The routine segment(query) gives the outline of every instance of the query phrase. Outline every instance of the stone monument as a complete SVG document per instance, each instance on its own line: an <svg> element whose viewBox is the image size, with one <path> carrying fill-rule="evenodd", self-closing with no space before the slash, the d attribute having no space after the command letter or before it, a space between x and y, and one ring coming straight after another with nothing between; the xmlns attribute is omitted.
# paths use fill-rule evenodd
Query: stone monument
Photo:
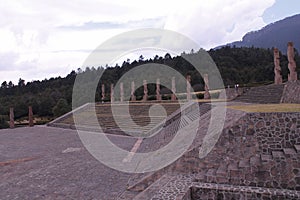
<svg viewBox="0 0 300 200"><path fill-rule="evenodd" d="M162 100L160 92L160 81L159 77L156 81L156 100L162 101L160 100Z"/></svg>
<svg viewBox="0 0 300 200"><path fill-rule="evenodd" d="M280 63L280 59L279 52L278 48L274 48L273 53L274 51L274 74L275 72L274 83L277 84L282 84L282 77Z"/></svg>
<svg viewBox="0 0 300 200"><path fill-rule="evenodd" d="M112 104L114 101L114 86L112 83L110 89L111 93L110 91L110 98Z"/></svg>
<svg viewBox="0 0 300 200"><path fill-rule="evenodd" d="M105 86L106 85L102 84L101 93L102 91L102 102L104 102L105 96Z"/></svg>
<svg viewBox="0 0 300 200"><path fill-rule="evenodd" d="M176 88L175 81L175 77L172 77L172 93L171 100L174 101L176 100Z"/></svg>
<svg viewBox="0 0 300 200"><path fill-rule="evenodd" d="M204 99L210 99L211 97L209 91L209 83L208 74L204 74L204 75L203 79L204 77L205 88Z"/></svg>
<svg viewBox="0 0 300 200"><path fill-rule="evenodd" d="M148 93L147 82L148 81L144 80L143 81L144 92L143 101L147 101L148 99Z"/></svg>
<svg viewBox="0 0 300 200"><path fill-rule="evenodd" d="M135 90L135 84L133 80L131 83L131 101L136 101L136 98L134 94Z"/></svg>
<svg viewBox="0 0 300 200"><path fill-rule="evenodd" d="M11 106L10 111L10 128L14 128L15 127L14 124L14 110Z"/></svg>
<svg viewBox="0 0 300 200"><path fill-rule="evenodd" d="M29 106L29 116L28 114L29 118L29 126L32 127L34 126L33 117L33 115L32 106Z"/></svg>
<svg viewBox="0 0 300 200"><path fill-rule="evenodd" d="M294 59L294 47L292 42L288 42L288 47L287 51L288 63L289 61L288 65L289 71L290 72L288 76L288 81L295 81L297 80L296 63Z"/></svg>
<svg viewBox="0 0 300 200"><path fill-rule="evenodd" d="M121 82L120 85L120 102L123 102L124 100L124 91L123 82Z"/></svg>
<svg viewBox="0 0 300 200"><path fill-rule="evenodd" d="M191 79L191 76L189 75L187 75L186 80L186 89L187 101L190 101L191 99L191 90L190 92L191 88L191 84L190 86Z"/></svg>

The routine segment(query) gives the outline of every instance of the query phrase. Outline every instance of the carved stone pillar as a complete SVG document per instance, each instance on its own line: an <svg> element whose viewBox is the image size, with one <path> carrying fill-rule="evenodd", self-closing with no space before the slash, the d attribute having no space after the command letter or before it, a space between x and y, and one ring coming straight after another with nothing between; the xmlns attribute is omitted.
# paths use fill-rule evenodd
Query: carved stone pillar
<svg viewBox="0 0 300 200"><path fill-rule="evenodd" d="M120 101L123 102L124 100L124 91L123 82L121 82L120 85Z"/></svg>
<svg viewBox="0 0 300 200"><path fill-rule="evenodd" d="M162 101L160 100L162 100L160 92L160 79L157 79L156 82L156 100Z"/></svg>
<svg viewBox="0 0 300 200"><path fill-rule="evenodd" d="M282 77L280 63L280 59L279 52L278 48L274 48L273 52L274 54L274 75L275 73L274 79L274 83L277 84L282 84Z"/></svg>
<svg viewBox="0 0 300 200"><path fill-rule="evenodd" d="M10 111L10 128L14 128L15 127L14 122L14 110L11 106Z"/></svg>
<svg viewBox="0 0 300 200"><path fill-rule="evenodd" d="M29 126L32 127L34 126L33 117L33 115L32 106L29 106L29 115L28 113L29 121Z"/></svg>
<svg viewBox="0 0 300 200"><path fill-rule="evenodd" d="M209 91L209 83L208 74L204 74L204 75L203 79L204 77L205 88L204 99L210 99L211 97Z"/></svg>
<svg viewBox="0 0 300 200"><path fill-rule="evenodd" d="M136 101L136 96L134 95L135 89L135 84L133 80L131 83L131 101Z"/></svg>
<svg viewBox="0 0 300 200"><path fill-rule="evenodd" d="M288 59L289 64L288 62L289 73L290 72L288 77L288 81L295 81L297 80L296 63L294 59L294 47L292 42L289 42L288 45L287 53Z"/></svg>
<svg viewBox="0 0 300 200"><path fill-rule="evenodd" d="M101 88L102 96L102 102L104 102L105 96L105 85L103 83Z"/></svg>
<svg viewBox="0 0 300 200"><path fill-rule="evenodd" d="M186 89L187 101L190 101L191 99L191 84L190 86L191 81L191 77L189 74L186 78Z"/></svg>
<svg viewBox="0 0 300 200"><path fill-rule="evenodd" d="M144 92L143 101L147 101L148 97L148 93L147 82L148 81L144 80L143 81Z"/></svg>
<svg viewBox="0 0 300 200"><path fill-rule="evenodd" d="M175 77L172 77L172 86L171 90L172 88L172 93L171 100L174 101L176 100L176 90Z"/></svg>
<svg viewBox="0 0 300 200"><path fill-rule="evenodd" d="M111 103L114 103L114 86L115 85L111 84L110 91L110 97Z"/></svg>

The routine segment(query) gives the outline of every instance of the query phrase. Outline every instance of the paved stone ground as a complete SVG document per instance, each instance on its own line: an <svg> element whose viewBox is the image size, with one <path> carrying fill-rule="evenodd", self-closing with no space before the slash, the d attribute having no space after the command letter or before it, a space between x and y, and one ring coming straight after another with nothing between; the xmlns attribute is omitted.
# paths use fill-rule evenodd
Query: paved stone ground
<svg viewBox="0 0 300 200"><path fill-rule="evenodd" d="M0 199L98 199L105 200L116 199L119 195L125 191L127 183L131 175L111 169L102 164L91 156L83 146L78 136L76 131L72 130L57 128L40 126L36 126L31 128L27 127L23 128L0 130ZM123 148L128 150L132 148L137 139L110 135L109 137L112 142Z"/></svg>

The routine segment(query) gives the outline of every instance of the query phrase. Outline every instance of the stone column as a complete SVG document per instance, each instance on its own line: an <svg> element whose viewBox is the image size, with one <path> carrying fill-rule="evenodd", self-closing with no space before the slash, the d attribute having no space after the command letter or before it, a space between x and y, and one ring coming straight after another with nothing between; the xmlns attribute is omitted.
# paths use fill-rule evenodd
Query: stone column
<svg viewBox="0 0 300 200"><path fill-rule="evenodd" d="M190 101L191 99L191 90L190 92L191 88L191 84L190 86L191 78L191 77L189 74L186 78L186 91L187 91L186 93L187 97L187 101Z"/></svg>
<svg viewBox="0 0 300 200"><path fill-rule="evenodd" d="M135 84L133 80L131 83L131 101L136 101L136 98L134 94L135 90Z"/></svg>
<svg viewBox="0 0 300 200"><path fill-rule="evenodd" d="M172 93L171 100L174 101L176 100L176 90L175 77L172 77L172 89L171 87Z"/></svg>
<svg viewBox="0 0 300 200"><path fill-rule="evenodd" d="M211 97L209 91L209 83L208 74L204 74L204 75L203 79L204 77L205 88L204 99L210 99Z"/></svg>
<svg viewBox="0 0 300 200"><path fill-rule="evenodd" d="M110 91L110 98L112 104L114 101L114 86L115 85L111 84Z"/></svg>
<svg viewBox="0 0 300 200"><path fill-rule="evenodd" d="M33 115L32 106L29 106L29 115L28 113L29 121L29 126L32 127L34 126L33 117Z"/></svg>
<svg viewBox="0 0 300 200"><path fill-rule="evenodd" d="M105 86L106 85L102 84L102 89L101 87L102 95L102 102L104 102L105 96Z"/></svg>
<svg viewBox="0 0 300 200"><path fill-rule="evenodd" d="M289 42L288 45L287 53L288 59L288 67L290 72L288 76L288 81L295 81L297 80L296 63L294 59L294 47L292 42Z"/></svg>
<svg viewBox="0 0 300 200"><path fill-rule="evenodd" d="M143 101L147 101L148 97L148 92L147 85L147 81L145 80L143 80L144 92Z"/></svg>
<svg viewBox="0 0 300 200"><path fill-rule="evenodd" d="M282 77L280 63L280 59L279 52L278 48L274 48L273 52L274 54L274 75L275 73L274 79L274 83L277 84L282 84Z"/></svg>
<svg viewBox="0 0 300 200"><path fill-rule="evenodd" d="M124 100L124 91L123 82L121 82L120 85L120 101L123 102Z"/></svg>
<svg viewBox="0 0 300 200"><path fill-rule="evenodd" d="M14 122L14 110L11 106L10 111L10 128L14 128L15 127Z"/></svg>
<svg viewBox="0 0 300 200"><path fill-rule="evenodd" d="M156 82L156 100L162 101L160 100L162 100L160 92L160 79L157 79Z"/></svg>

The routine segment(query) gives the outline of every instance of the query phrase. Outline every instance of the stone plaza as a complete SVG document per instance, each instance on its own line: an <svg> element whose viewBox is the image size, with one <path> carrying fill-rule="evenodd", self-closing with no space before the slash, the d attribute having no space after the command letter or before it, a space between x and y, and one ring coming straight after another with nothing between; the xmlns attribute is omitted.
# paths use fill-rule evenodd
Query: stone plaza
<svg viewBox="0 0 300 200"><path fill-rule="evenodd" d="M132 81L129 86L120 83L120 99L115 98L114 85L110 85L110 103L99 102L86 104L77 109L58 118L46 125L34 126L32 118L32 108L29 108L29 127L14 128L13 108L10 113L10 129L0 130L0 199L98 199L103 200L118 199L122 200L141 199L163 200L234 199L300 199L300 113L296 111L245 111L234 106L245 108L250 106L273 105L300 105L300 82L297 75L293 44L289 42L287 51L289 72L288 81L283 83L278 49L274 48L274 84L250 88L246 90L242 88L228 88L221 90L219 99L212 99L208 74L203 75L205 85L204 100L193 99L190 76L186 77L186 97L184 103L176 98L176 80L170 76L172 94L169 101L163 101L160 89L160 80L156 79L156 101L148 101L147 79L143 81L143 99L137 102L134 92L136 83ZM98 161L80 139L77 129L89 134L101 134L106 136L111 143L128 152L130 156L123 159L124 163L129 162L139 153L153 152L166 146L176 137L176 133L188 127L198 121L195 138L181 156L170 164L158 170L141 173L129 173L113 169ZM219 135L209 134L218 124L211 124L212 118L219 118L213 113L218 113L220 109L225 109L224 123ZM130 101L126 101L124 97L124 87L131 87ZM102 84L102 101L105 97L105 86ZM115 115L112 108L118 111ZM99 124L103 129L98 130ZM93 120L94 115L97 120Z"/></svg>

